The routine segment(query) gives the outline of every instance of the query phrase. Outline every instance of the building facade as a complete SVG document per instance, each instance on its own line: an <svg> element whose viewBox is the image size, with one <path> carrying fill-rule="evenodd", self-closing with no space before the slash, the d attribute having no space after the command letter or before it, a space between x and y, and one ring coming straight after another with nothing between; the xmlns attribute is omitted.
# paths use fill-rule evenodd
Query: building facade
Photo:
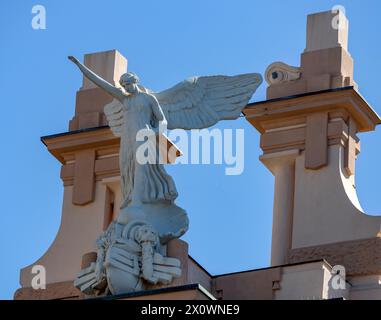
<svg viewBox="0 0 381 320"><path fill-rule="evenodd" d="M267 100L249 104L244 110L245 117L260 134L261 161L275 177L271 259L271 267L221 275L211 275L188 255L188 244L181 240L171 240L167 246L167 256L179 258L183 274L168 286L154 286L148 291L130 293L106 298L123 299L329 299L333 298L356 299L381 299L381 216L369 216L362 209L356 196L355 181L355 163L360 150L359 134L375 130L381 119L361 95L353 78L354 62L348 50L348 21L343 13L330 11L308 15L306 48L301 55L300 66L289 66L281 62L272 63L266 70ZM50 153L62 164L60 176L63 182L64 194L61 225L56 238L46 253L37 261L21 270L20 277L21 288L16 291L14 299L78 299L89 298L72 285L77 273L96 259L94 239L117 217L121 200L119 177L119 139L112 134L107 124L102 108L113 99L86 79L77 93L75 114L69 124L68 132L40 138ZM85 65L111 83L116 84L121 74L127 71L127 60L116 50L85 55ZM31 286L33 265L42 265L48 270L46 290L34 290ZM337 17L339 22L336 26L331 23Z"/></svg>

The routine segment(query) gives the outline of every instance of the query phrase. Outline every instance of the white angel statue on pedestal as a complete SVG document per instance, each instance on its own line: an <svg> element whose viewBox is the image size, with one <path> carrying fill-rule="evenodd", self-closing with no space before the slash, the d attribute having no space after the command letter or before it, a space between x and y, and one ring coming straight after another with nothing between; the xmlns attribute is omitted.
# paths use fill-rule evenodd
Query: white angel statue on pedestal
<svg viewBox="0 0 381 320"><path fill-rule="evenodd" d="M134 221L143 221L157 233L160 245L164 245L170 240L179 237L185 233L188 227L188 219L185 211L173 203L178 195L175 184L172 178L165 170L163 164L159 162L141 164L136 157L137 149L145 142L137 140L137 134L142 130L151 130L156 133L158 129L162 127L170 129L198 129L210 127L221 120L236 119L248 102L262 81L261 75L254 73L231 76L216 76L194 77L188 79L167 90L157 93L150 91L139 84L139 79L132 71L121 75L119 82L121 89L109 83L94 73L75 58L70 55L69 59L76 64L83 74L96 85L103 89L115 99L103 108L113 134L120 137L120 164L121 186L123 200L120 213L117 220L117 224L126 225ZM154 261L154 259L144 259L140 261ZM161 250L156 247L154 254ZM148 270L147 266L141 266L142 269ZM141 273L141 278L148 277Z"/></svg>

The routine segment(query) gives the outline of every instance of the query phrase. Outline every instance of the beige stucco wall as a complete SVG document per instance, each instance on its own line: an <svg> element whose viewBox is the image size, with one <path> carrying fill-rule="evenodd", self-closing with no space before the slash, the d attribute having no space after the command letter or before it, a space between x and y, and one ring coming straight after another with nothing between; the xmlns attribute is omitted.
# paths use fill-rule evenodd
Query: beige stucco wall
<svg viewBox="0 0 381 320"><path fill-rule="evenodd" d="M202 285L207 291L212 292L211 280L211 276L208 273L195 263L193 259L189 258L188 261L188 283L198 283Z"/></svg>
<svg viewBox="0 0 381 320"><path fill-rule="evenodd" d="M288 299L295 300L319 300L328 298L328 276L330 273L328 266L321 262L315 262L317 263L304 264L282 268L282 279L280 283L280 290L275 291L274 300L280 300Z"/></svg>
<svg viewBox="0 0 381 320"><path fill-rule="evenodd" d="M95 193L94 202L81 206L73 205L72 200L73 185L64 187L63 203L61 224L57 236L52 244L42 257L32 264L22 269L20 277L20 283L22 287L30 287L33 275L31 272L32 267L37 264L45 266L47 284L51 283L67 281L72 281L81 268L82 255L88 252L95 250L95 240L103 230L105 214L106 186L111 187L115 193L116 201L120 201L120 192L117 184L114 180L106 181L97 181L95 185ZM114 208L118 208L117 204Z"/></svg>
<svg viewBox="0 0 381 320"><path fill-rule="evenodd" d="M353 183L353 179L344 177L343 162L344 148L338 145L334 145L329 147L328 155L329 159L329 165L318 170L311 170L305 169L305 165L304 153L302 153L295 159L295 187L292 244L293 248L312 246L336 242L375 237L379 233L381 224L381 217L367 215L361 210Z"/></svg>
<svg viewBox="0 0 381 320"><path fill-rule="evenodd" d="M347 283L345 290L337 290L333 289L332 282L331 266L321 259L320 261L269 268L236 273L218 276L214 280L215 296L221 296L224 300L229 299L255 300L259 299L272 300L315 300L328 299L338 297L344 297L346 300L349 296L350 285Z"/></svg>
<svg viewBox="0 0 381 320"><path fill-rule="evenodd" d="M349 278L348 280L351 284L351 288L350 292L349 299L354 300L381 300L381 275L373 275L371 276L362 276Z"/></svg>

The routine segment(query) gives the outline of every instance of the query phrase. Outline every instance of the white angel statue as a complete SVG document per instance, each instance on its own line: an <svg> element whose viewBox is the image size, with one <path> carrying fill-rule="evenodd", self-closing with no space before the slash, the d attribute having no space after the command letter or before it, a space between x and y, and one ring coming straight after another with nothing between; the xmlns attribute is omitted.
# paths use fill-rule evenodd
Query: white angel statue
<svg viewBox="0 0 381 320"><path fill-rule="evenodd" d="M121 187L123 198L122 208L139 208L148 204L173 204L178 195L174 181L166 171L162 163L155 163L139 164L136 160L136 150L142 143L135 138L140 129L151 129L156 130L160 125L169 129L199 129L209 127L221 120L236 119L248 102L262 81L261 74L253 73L231 76L214 76L192 77L179 83L173 87L158 93L148 90L139 84L139 79L133 72L127 72L120 77L119 88L107 82L78 61L75 57L69 56L70 60L76 64L85 77L104 90L115 99L103 108L110 127L114 134L121 138L120 149L120 161ZM169 228L160 232L169 234L173 237L178 237L187 230L187 225L183 225L177 230ZM162 208L167 212L169 208ZM158 223L150 221L154 225Z"/></svg>
<svg viewBox="0 0 381 320"><path fill-rule="evenodd" d="M113 101L103 108L111 129L115 135L120 137L120 164L121 186L123 200L118 218L110 227L109 231L100 236L109 246L97 245L99 249L97 263L86 269L82 270L77 279L76 285L86 291L103 286L105 277L107 277L108 288L115 294L121 291L115 288L115 283L124 290L136 290L144 287L143 283L166 283L179 274L179 260L165 257L165 245L169 240L180 237L188 229L188 220L186 212L174 203L178 194L173 180L160 162L140 164L135 157L138 149L144 142L137 140L137 134L142 130L151 130L157 133L157 128L163 127L170 129L199 129L211 126L221 120L236 119L262 81L261 75L256 73L245 74L234 76L216 76L192 77L164 91L157 93L151 91L140 85L138 77L133 72L127 72L120 77L119 83L121 87L114 86L94 73L72 56L68 58L74 62L86 77L113 97ZM148 230L152 230L152 234L157 234L157 242L147 241L137 234L130 236L121 236L118 241L112 239L109 234L115 233L115 228L127 228L135 223L142 223L141 229L149 235ZM125 241L131 245L120 247Z"/></svg>

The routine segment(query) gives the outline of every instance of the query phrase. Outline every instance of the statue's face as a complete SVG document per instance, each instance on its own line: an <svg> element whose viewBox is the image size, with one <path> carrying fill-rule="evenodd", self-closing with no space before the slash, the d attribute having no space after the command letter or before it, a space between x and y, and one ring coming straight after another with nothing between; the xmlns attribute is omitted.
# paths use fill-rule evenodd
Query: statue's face
<svg viewBox="0 0 381 320"><path fill-rule="evenodd" d="M132 94L137 92L137 85L133 83L122 83L124 82L121 83L122 87L126 90L125 91Z"/></svg>
<svg viewBox="0 0 381 320"><path fill-rule="evenodd" d="M137 86L139 79L135 74L131 72L127 72L121 76L119 82L121 86L125 89L125 91L131 94L138 92L138 86Z"/></svg>

